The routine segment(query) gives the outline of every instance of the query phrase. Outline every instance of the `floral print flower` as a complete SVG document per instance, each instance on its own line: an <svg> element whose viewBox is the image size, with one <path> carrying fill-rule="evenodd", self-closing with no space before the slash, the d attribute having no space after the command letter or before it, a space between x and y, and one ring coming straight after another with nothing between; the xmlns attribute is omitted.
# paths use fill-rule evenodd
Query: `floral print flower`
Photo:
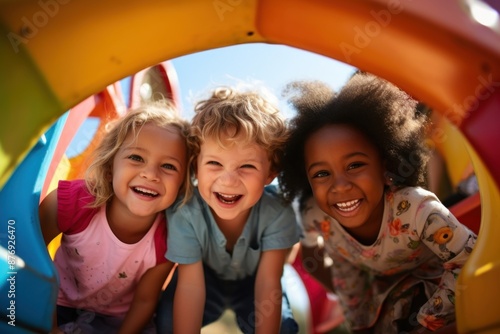
<svg viewBox="0 0 500 334"><path fill-rule="evenodd" d="M438 313L442 311L443 305L443 301L441 297L440 296L436 296L438 297L433 298L432 303L432 313Z"/></svg>
<svg viewBox="0 0 500 334"><path fill-rule="evenodd" d="M346 257L349 257L350 254L349 253L346 249L342 247L338 247L338 252Z"/></svg>
<svg viewBox="0 0 500 334"><path fill-rule="evenodd" d="M369 248L371 249L362 250L361 255L366 258L368 259L373 258L377 255L377 249L373 248Z"/></svg>
<svg viewBox="0 0 500 334"><path fill-rule="evenodd" d="M411 205L409 201L408 200L404 200L400 202L397 207L397 211L396 215L400 215L407 211L410 207Z"/></svg>
<svg viewBox="0 0 500 334"><path fill-rule="evenodd" d="M445 244L449 242L452 238L453 236L453 232L451 228L449 227L442 227L436 231L433 235L433 240L438 244Z"/></svg>
<svg viewBox="0 0 500 334"><path fill-rule="evenodd" d="M397 236L408 231L408 224L402 224L401 220L398 218L397 218L390 223L389 227L391 236Z"/></svg>
<svg viewBox="0 0 500 334"><path fill-rule="evenodd" d="M424 323L425 327L426 327L432 331L434 331L444 326L445 325L445 321L443 318L439 318L434 315L427 315L423 320L425 324Z"/></svg>
<svg viewBox="0 0 500 334"><path fill-rule="evenodd" d="M324 217L324 219L320 221L316 220L314 220L314 223L317 229L321 232L322 236L325 241L329 240L329 236L333 236L333 231L331 231L331 226L330 222L329 217Z"/></svg>

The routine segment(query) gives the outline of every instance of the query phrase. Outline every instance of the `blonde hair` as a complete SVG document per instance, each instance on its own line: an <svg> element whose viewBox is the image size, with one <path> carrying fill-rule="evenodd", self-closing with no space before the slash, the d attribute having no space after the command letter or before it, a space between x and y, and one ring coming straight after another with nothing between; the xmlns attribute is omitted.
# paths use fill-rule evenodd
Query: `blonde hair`
<svg viewBox="0 0 500 334"><path fill-rule="evenodd" d="M271 169L278 173L281 168L281 161L284 145L287 139L288 133L285 120L277 107L270 102L270 98L266 99L265 93L245 92L226 87L219 87L214 90L210 98L198 102L195 107L195 114L192 121L190 134L188 139L193 149L190 163L193 167L200 152L200 145L208 138L212 138L222 147L235 143L236 139L241 140L240 134L243 136L243 142L237 142L242 144L255 143L267 151L271 164Z"/></svg>
<svg viewBox="0 0 500 334"><path fill-rule="evenodd" d="M92 161L85 175L85 180L88 190L95 198L94 202L90 204L90 207L98 207L104 205L111 199L114 194L112 184L110 180L114 158L119 149L123 144L128 134L132 134L135 138L145 124L153 124L159 127L173 127L177 129L179 133L186 141L187 153L188 158L191 154L191 149L187 139L189 131L189 122L179 117L176 109L172 103L166 100L144 104L136 109L130 111L123 117L114 122L110 123L106 133L101 141L92 154ZM183 184L178 194L184 197L183 204L191 196L193 187L191 179L191 171L187 163L186 174Z"/></svg>

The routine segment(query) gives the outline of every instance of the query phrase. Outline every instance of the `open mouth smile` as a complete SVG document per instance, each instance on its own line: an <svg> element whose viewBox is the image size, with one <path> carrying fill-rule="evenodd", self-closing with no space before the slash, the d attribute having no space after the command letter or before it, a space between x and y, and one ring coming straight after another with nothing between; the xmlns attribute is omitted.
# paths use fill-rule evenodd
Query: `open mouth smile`
<svg viewBox="0 0 500 334"><path fill-rule="evenodd" d="M353 200L345 202L340 202L333 205L339 210L343 212L350 212L354 210L360 206L361 200L359 199L355 200Z"/></svg>
<svg viewBox="0 0 500 334"><path fill-rule="evenodd" d="M151 197L153 198L158 196L160 194L152 190L140 187L132 187L132 190L136 193L145 196Z"/></svg>
<svg viewBox="0 0 500 334"><path fill-rule="evenodd" d="M243 195L230 195L219 193L214 193L218 199L220 201L225 204L233 204L237 202L242 196Z"/></svg>

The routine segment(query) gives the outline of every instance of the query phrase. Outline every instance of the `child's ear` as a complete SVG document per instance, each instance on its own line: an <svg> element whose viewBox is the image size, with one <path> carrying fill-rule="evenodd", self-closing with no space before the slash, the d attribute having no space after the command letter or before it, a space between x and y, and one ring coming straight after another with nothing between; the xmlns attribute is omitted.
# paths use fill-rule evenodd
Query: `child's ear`
<svg viewBox="0 0 500 334"><path fill-rule="evenodd" d="M268 185L277 177L278 173L274 171L271 170L269 174L267 179L266 180L266 185Z"/></svg>

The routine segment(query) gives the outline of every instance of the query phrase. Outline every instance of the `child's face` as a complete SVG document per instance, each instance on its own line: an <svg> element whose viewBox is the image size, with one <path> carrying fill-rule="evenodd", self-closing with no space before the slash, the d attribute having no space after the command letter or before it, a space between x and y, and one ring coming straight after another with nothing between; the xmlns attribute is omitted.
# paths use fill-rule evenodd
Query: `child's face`
<svg viewBox="0 0 500 334"><path fill-rule="evenodd" d="M187 165L187 158L185 141L174 127L162 128L148 123L142 127L136 139L130 133L126 138L113 159L112 177L114 196L110 205L121 206L122 212L141 217L153 216L170 206L176 198L185 176Z"/></svg>
<svg viewBox="0 0 500 334"><path fill-rule="evenodd" d="M378 231L382 219L384 203L383 198L385 180L383 163L377 150L360 131L346 125L326 125L310 136L306 142L304 155L305 159L306 172L316 200L320 208L326 213L331 216L348 229L353 229L363 226L363 228L373 227L373 231Z"/></svg>
<svg viewBox="0 0 500 334"><path fill-rule="evenodd" d="M200 146L200 153L197 159L197 170L198 188L202 197L211 208L217 221L232 221L236 224L245 222L251 209L262 196L264 186L272 181L275 175L271 170L271 163L268 156L268 152L255 143L247 144L231 144L226 148L220 147L215 140L209 138Z"/></svg>

